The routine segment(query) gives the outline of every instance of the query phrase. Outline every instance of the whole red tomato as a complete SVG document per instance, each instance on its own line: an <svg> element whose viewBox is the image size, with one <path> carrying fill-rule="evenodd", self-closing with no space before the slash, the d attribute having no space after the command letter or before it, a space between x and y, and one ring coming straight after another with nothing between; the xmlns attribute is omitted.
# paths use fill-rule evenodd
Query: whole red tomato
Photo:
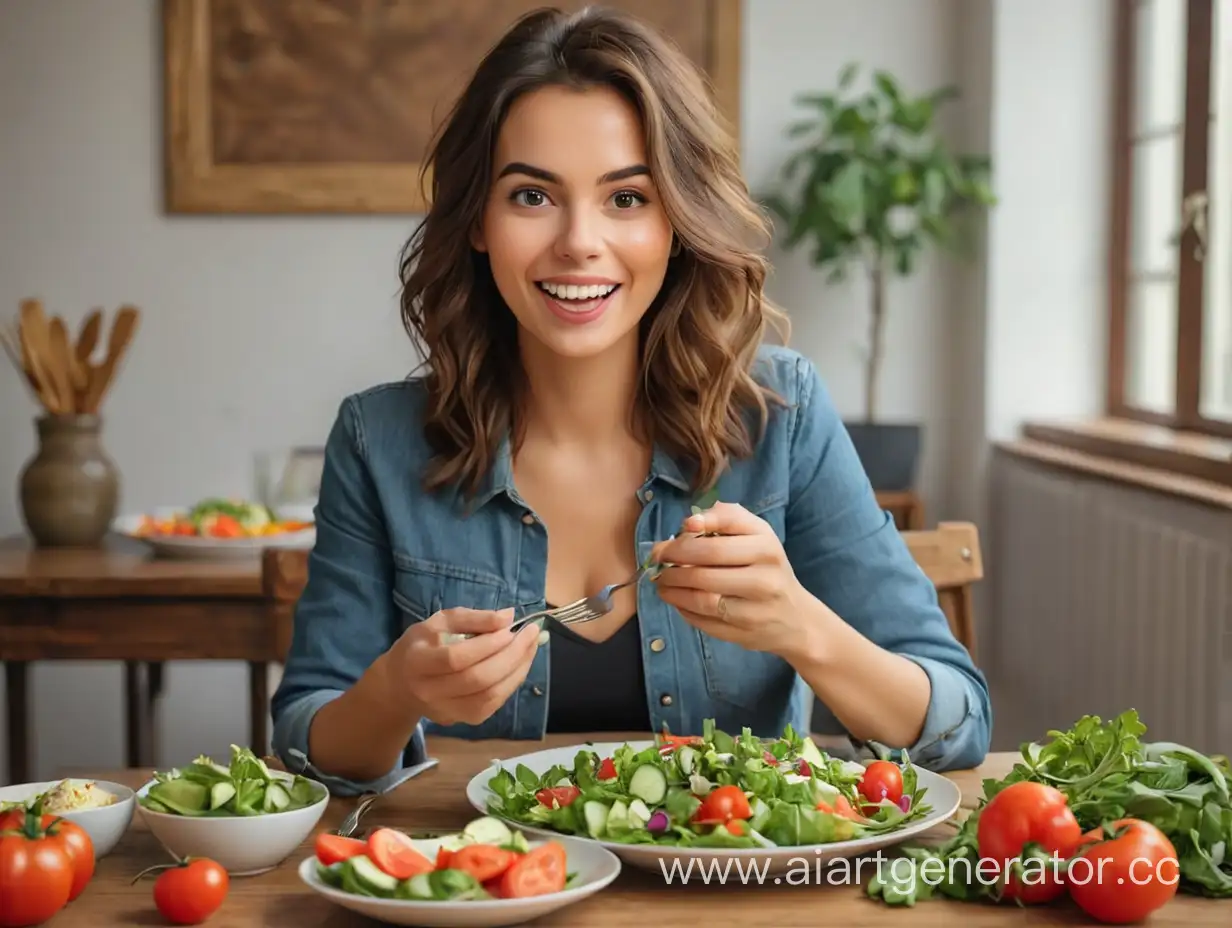
<svg viewBox="0 0 1232 928"><path fill-rule="evenodd" d="M902 771L896 764L878 759L867 766L858 787L860 794L871 803L880 803L884 798L896 803L901 799L903 791ZM872 815L877 811L875 806L867 806L863 809L866 815Z"/></svg>
<svg viewBox="0 0 1232 928"><path fill-rule="evenodd" d="M738 786L729 784L717 787L706 795L691 820L696 824L715 824L726 823L733 819L745 820L752 817L751 806L745 794Z"/></svg>
<svg viewBox="0 0 1232 928"><path fill-rule="evenodd" d="M215 913L225 900L229 887L229 877L225 869L214 861L203 858L190 858L167 869L156 880L153 890L154 902L160 914L170 922L179 925L193 925L202 923Z"/></svg>
<svg viewBox="0 0 1232 928"><path fill-rule="evenodd" d="M995 876L1001 880L1001 898L1029 904L1047 903L1065 892L1063 861L1074 854L1082 837L1081 829L1063 793L1053 787L1039 783L1023 781L1010 785L996 794L980 812L977 827L978 848L981 860L978 878L985 883ZM1021 873L1015 872L1010 863L1023 857ZM1024 851L1044 852L1042 857L1023 855Z"/></svg>
<svg viewBox="0 0 1232 928"><path fill-rule="evenodd" d="M68 903L74 884L74 866L71 853L60 837L47 835L36 815L16 817L8 814L0 824L0 928L25 928L47 922Z"/></svg>
<svg viewBox="0 0 1232 928"><path fill-rule="evenodd" d="M1111 825L1115 837L1108 838L1102 827L1084 834L1078 857L1071 863L1067 880L1071 897L1082 910L1098 921L1110 924L1128 924L1140 921L1172 900L1178 891L1179 865L1175 849L1167 837L1153 824L1138 819L1121 819Z"/></svg>

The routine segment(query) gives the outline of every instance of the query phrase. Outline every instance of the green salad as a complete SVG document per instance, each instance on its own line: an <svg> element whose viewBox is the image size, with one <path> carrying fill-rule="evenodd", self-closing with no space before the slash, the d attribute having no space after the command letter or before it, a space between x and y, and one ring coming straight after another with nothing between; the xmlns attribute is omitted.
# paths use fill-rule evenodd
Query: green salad
<svg viewBox="0 0 1232 928"><path fill-rule="evenodd" d="M502 767L489 781L488 812L513 822L616 843L732 848L814 845L845 841L894 831L932 811L908 758L901 765L882 760L868 766L826 756L810 738L798 736L790 726L776 739L760 739L746 727L738 737L716 729L713 720L706 720L701 737L659 736L652 745L640 749L625 743L606 758L585 747L577 752L572 768L558 765L540 775L519 762L512 771ZM869 773L878 765L875 784Z"/></svg>
<svg viewBox="0 0 1232 928"><path fill-rule="evenodd" d="M154 812L192 816L251 816L289 811L313 805L326 796L325 791L303 776L274 774L250 749L232 745L230 764L225 766L201 755L192 763L180 768L154 774L155 781L138 801L144 808Z"/></svg>

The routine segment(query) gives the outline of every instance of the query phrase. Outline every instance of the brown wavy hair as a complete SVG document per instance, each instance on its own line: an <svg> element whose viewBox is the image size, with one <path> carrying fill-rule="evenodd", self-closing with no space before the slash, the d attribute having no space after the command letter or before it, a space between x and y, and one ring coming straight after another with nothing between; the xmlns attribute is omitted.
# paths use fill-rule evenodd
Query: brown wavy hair
<svg viewBox="0 0 1232 928"><path fill-rule="evenodd" d="M750 456L765 427L769 404L782 399L753 378L752 365L768 324L787 340L789 320L762 292L769 265L760 251L770 239L770 225L750 195L739 168L737 145L715 105L705 75L668 39L626 13L594 7L570 15L550 8L524 15L487 54L430 145L421 177L431 176L430 209L403 250L400 269L402 318L407 332L423 346L426 389L425 434L435 454L424 480L429 490L453 483L472 493L482 482L506 434L516 451L522 439L520 404L526 386L517 345L517 322L497 291L486 256L472 248L470 233L480 224L493 173L493 154L498 132L514 99L549 84L579 89L607 86L623 95L640 114L653 179L681 249L671 258L662 290L640 323L641 373L635 407L636 426L644 439L658 442L690 471L694 489L709 490L731 458Z"/></svg>

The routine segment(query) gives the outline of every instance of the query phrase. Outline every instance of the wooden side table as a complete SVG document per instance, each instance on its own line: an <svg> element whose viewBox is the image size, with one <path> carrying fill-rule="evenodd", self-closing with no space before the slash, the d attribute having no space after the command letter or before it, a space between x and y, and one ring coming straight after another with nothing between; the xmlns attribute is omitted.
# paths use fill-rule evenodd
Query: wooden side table
<svg viewBox="0 0 1232 928"><path fill-rule="evenodd" d="M925 529L923 500L913 491L878 491L875 496L882 508L890 513L900 531L917 530Z"/></svg>
<svg viewBox="0 0 1232 928"><path fill-rule="evenodd" d="M249 663L251 745L259 754L268 752L268 665L283 660L291 643L291 610L264 576L261 561L211 562L154 558L143 545L113 537L99 550L38 550L22 537L0 541L0 658L5 668L8 724L9 783L28 782L33 751L27 691L27 665L33 661L72 660L124 661L126 671L126 745L128 766L155 766L155 713L162 680L162 662L174 660L229 660Z"/></svg>

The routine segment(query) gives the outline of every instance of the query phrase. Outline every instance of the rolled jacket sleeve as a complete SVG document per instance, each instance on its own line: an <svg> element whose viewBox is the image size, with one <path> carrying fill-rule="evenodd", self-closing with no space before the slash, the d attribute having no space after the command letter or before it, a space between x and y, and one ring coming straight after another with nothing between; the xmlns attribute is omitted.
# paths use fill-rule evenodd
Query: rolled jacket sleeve
<svg viewBox="0 0 1232 928"><path fill-rule="evenodd" d="M930 679L931 695L923 728L916 744L905 746L914 762L934 770L972 767L983 761L990 747L992 719L991 701L985 677L952 632L932 582L916 562L890 515L882 510L852 442L814 366L803 357L796 362L796 416L791 433L790 493L786 518L785 549L798 579L808 591L871 641L920 665Z"/></svg>
<svg viewBox="0 0 1232 928"><path fill-rule="evenodd" d="M319 780L340 796L389 789L408 775L407 769L426 758L422 719L398 764L383 777L369 781L356 781L328 775L310 763L309 732L315 713L325 704L345 693L393 642L400 631L392 597L392 560L381 506L364 460L364 432L356 398L350 396L342 405L326 442L323 474L316 511L316 541L309 559L308 582L296 605L292 641L282 680L272 700L273 750L290 769Z"/></svg>

